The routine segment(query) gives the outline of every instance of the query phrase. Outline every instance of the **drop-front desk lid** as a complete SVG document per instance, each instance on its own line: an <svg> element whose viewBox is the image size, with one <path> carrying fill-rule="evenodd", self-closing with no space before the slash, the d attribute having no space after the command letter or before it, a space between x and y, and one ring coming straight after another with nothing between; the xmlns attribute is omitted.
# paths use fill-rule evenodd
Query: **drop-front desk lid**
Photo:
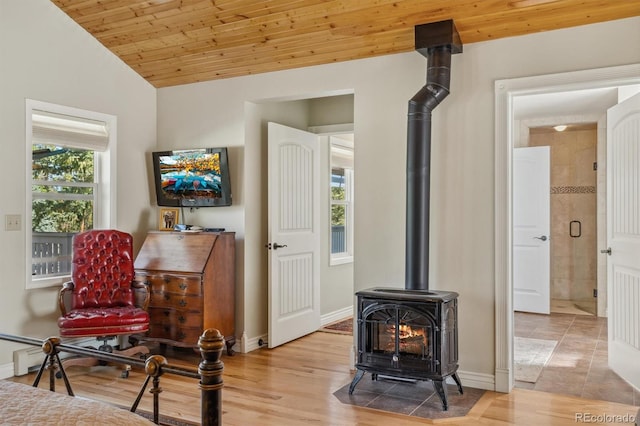
<svg viewBox="0 0 640 426"><path fill-rule="evenodd" d="M203 273L208 259L217 240L221 234L212 232L190 233L159 231L148 234L134 262L134 269L139 270L152 270L191 273Z"/></svg>

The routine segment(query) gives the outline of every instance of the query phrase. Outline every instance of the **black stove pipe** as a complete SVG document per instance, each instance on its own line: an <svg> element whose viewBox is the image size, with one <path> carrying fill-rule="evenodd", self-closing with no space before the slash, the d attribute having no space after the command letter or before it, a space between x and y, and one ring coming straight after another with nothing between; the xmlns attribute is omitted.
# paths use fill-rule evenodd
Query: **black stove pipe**
<svg viewBox="0 0 640 426"><path fill-rule="evenodd" d="M408 102L407 146L406 222L405 289L410 290L429 290L429 232L430 188L431 124L431 113L449 93L451 59L451 55L463 51L453 20L415 26L416 50L428 58L426 85Z"/></svg>

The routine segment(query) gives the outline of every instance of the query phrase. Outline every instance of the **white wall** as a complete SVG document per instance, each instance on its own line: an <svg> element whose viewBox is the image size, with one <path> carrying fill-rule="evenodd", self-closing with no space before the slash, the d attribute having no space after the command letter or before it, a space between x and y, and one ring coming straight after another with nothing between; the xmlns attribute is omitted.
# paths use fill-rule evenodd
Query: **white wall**
<svg viewBox="0 0 640 426"><path fill-rule="evenodd" d="M374 58L162 89L158 91L158 142L165 147L196 132L227 135L225 144L244 146L243 204L245 245L243 295L243 328L249 338L266 333L265 293L266 280L261 221L266 212L266 201L260 189L266 175L261 128L249 105L274 99L315 97L332 93L354 93L356 151L355 290L380 285L402 287L404 278L404 232L406 117L408 99L424 85L426 61L420 54L413 52ZM640 50L618 48L620 40L640 40L640 17L624 20L468 45L452 60L451 95L434 111L432 186L431 288L452 290L460 293L460 370L492 377L494 373L494 148L494 80L603 67L640 62Z"/></svg>
<svg viewBox="0 0 640 426"><path fill-rule="evenodd" d="M20 214L24 219L31 211L26 205L26 176L28 172L25 141L25 99L32 99L110 114L117 116L117 227L133 234L138 249L148 228L156 225L155 213L150 211L150 196L145 153L151 151L156 142L156 90L96 41L48 0L0 0L0 133L2 152L2 199L0 206L0 271L0 289L1 332L36 337L45 337L59 334L56 322L59 313L57 303L58 288L26 290L25 231L4 231L4 214ZM11 362L14 345L0 341L0 365Z"/></svg>

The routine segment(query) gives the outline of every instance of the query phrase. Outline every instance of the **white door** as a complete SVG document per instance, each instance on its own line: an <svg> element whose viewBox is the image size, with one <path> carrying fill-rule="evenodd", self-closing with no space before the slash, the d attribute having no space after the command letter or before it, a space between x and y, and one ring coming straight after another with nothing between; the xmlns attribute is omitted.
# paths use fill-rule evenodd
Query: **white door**
<svg viewBox="0 0 640 426"><path fill-rule="evenodd" d="M514 310L520 311L546 314L550 313L550 146L518 148L513 150L513 278Z"/></svg>
<svg viewBox="0 0 640 426"><path fill-rule="evenodd" d="M268 346L272 348L320 329L320 285L319 192L320 153L317 135L270 122L268 126L268 186L269 290L269 331Z"/></svg>
<svg viewBox="0 0 640 426"><path fill-rule="evenodd" d="M608 352L609 366L619 375L637 388L640 388L640 93L610 109L607 114L607 237L610 254L607 264L608 298Z"/></svg>

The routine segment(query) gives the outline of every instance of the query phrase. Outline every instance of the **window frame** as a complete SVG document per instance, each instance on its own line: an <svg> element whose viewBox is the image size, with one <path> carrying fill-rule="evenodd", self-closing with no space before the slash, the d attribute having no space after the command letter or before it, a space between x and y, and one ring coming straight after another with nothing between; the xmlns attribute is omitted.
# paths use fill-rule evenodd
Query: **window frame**
<svg viewBox="0 0 640 426"><path fill-rule="evenodd" d="M339 135L329 135L329 240L329 265L333 266L345 264L353 262L354 216L354 167L353 162L354 146L353 142L339 137ZM332 253L332 227L331 223L332 207L335 205L345 205L345 229L346 251L337 253ZM344 170L345 186L345 200L334 200L331 193L331 181L334 167ZM334 158L334 149L348 150L351 151L351 167L344 167L335 163Z"/></svg>
<svg viewBox="0 0 640 426"><path fill-rule="evenodd" d="M32 275L32 245L33 241L32 220L32 185L38 181L33 181L31 172L32 166L33 126L32 117L35 111L40 111L65 115L83 120L103 121L108 132L108 140L106 150L102 151L96 151L95 146L87 143L86 148L94 152L94 183L95 187L94 202L94 229L111 228L116 222L116 191L117 179L115 162L117 142L117 118L112 115L30 99L26 99L25 105L26 149L26 199L24 227L26 245L25 249L26 263L26 289L34 289L59 286L70 279L70 275L62 275L51 277L37 278Z"/></svg>

